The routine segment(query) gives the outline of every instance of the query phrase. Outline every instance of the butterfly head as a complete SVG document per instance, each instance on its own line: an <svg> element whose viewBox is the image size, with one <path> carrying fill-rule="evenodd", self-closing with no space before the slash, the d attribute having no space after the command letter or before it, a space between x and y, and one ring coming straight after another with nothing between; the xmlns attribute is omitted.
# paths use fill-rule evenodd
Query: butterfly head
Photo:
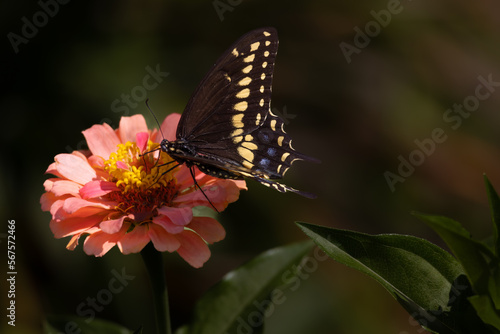
<svg viewBox="0 0 500 334"><path fill-rule="evenodd" d="M180 139L173 141L168 141L167 139L163 139L160 144L160 149L175 158L179 158L189 156L195 156L195 150L191 147L187 141Z"/></svg>

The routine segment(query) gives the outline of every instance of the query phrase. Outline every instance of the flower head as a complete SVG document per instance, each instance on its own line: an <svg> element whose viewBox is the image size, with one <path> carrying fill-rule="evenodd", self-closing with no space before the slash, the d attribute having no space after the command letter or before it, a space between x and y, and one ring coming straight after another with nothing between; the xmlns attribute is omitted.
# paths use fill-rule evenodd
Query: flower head
<svg viewBox="0 0 500 334"><path fill-rule="evenodd" d="M211 206L210 202L220 211L224 210L228 204L237 200L241 189L246 189L245 182L215 178L202 173L196 169L195 174L196 181L210 200L209 202L195 185L188 168L183 165L173 168L177 163L166 153L157 149L162 138L161 132L148 129L142 114L122 118L118 129L114 130L107 124L95 125L83 132L90 151L75 151L70 154L58 154L46 172L57 176L44 181L45 191L41 198L42 209L51 213L50 227L56 238L72 236L66 248L73 250L78 244L80 237L86 236L82 246L88 255L102 256L116 245L123 254L138 253L151 241L158 251L176 252L194 267L200 267L211 257L207 244L222 240L226 236L223 228L214 218L193 216L193 206ZM161 129L167 140L174 140L176 128L180 118L180 114L171 114L163 122Z"/></svg>

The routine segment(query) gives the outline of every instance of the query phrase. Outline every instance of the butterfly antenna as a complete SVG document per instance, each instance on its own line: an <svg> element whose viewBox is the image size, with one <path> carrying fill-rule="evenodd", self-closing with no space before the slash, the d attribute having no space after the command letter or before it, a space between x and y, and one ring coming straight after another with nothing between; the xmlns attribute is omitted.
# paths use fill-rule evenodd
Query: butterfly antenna
<svg viewBox="0 0 500 334"><path fill-rule="evenodd" d="M207 200L217 213L220 213L205 193L197 182L195 177L194 170L194 166L190 166L192 167L189 167L190 173L194 182L195 186L199 189Z"/></svg>
<svg viewBox="0 0 500 334"><path fill-rule="evenodd" d="M154 118L158 126L158 127L163 139L165 139L164 135L162 131L161 126L157 118L153 112L149 105L149 99L150 98L146 99L145 103L148 109Z"/></svg>
<svg viewBox="0 0 500 334"><path fill-rule="evenodd" d="M153 112L149 105L149 99L150 98L146 99L145 103L148 109L154 118L158 126L158 127L163 139L165 139L164 135L162 131L161 126L157 118ZM145 151L142 155L144 161L144 155L154 152L158 150L161 150L161 146L158 146L156 149L146 152ZM160 156L159 156L154 166L153 167L157 164L160 158Z"/></svg>

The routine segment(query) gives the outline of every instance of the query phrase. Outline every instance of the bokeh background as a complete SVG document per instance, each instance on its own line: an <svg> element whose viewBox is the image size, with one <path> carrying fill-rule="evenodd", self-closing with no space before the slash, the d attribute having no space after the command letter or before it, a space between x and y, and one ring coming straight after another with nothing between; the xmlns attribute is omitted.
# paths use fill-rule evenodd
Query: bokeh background
<svg viewBox="0 0 500 334"><path fill-rule="evenodd" d="M32 21L49 1L4 1L1 5L2 56L0 80L2 87L0 95L2 154L0 169L1 252L5 255L7 219L16 219L17 275L16 290L17 320L15 329L7 326L3 311L0 329L2 333L39 333L46 314L76 314L77 306L106 288L114 269L136 277L95 316L135 328L144 323L146 334L154 331L151 296L140 255L123 256L115 249L102 258L87 257L79 246L73 253L64 249L68 240L54 240L49 229L50 214L41 212L39 202L46 169L56 154L85 148L81 131L104 121L117 128L121 116L143 113L151 127L156 126L141 98L134 107L117 109L113 102L142 84L148 66L170 74L146 95L159 120L173 112L181 112L195 87L219 55L241 35L255 28L272 25L278 29L280 44L273 84L273 108L285 116L295 149L321 159L321 164L296 163L286 176L286 184L318 194L318 200L309 200L293 194L281 194L250 181L248 190L219 217L227 231L227 238L212 247L213 256L201 270L192 269L175 254L165 256L173 322L176 327L188 321L195 301L227 272L269 248L307 239L294 224L294 220L370 233L397 233L417 235L442 245L437 236L410 214L411 210L447 215L460 221L479 239L490 235L490 218L481 174L485 172L500 189L500 87L493 87L493 92L455 129L443 117L446 111L475 93L479 75L500 82L500 5L494 1L332 1L322 0L300 1L162 1L158 0L96 1L71 1L61 5L16 52L8 38L10 32L21 36L25 20ZM297 291L291 291L268 320L268 333L379 333L410 334L423 332L393 298L372 280L333 261L323 261ZM417 147L414 141L428 139L435 128L442 128L446 137L414 172L391 190L383 173L397 173L400 155L407 159ZM342 42L354 46L357 30L365 31L377 12L398 9L378 32L372 22L370 40L347 58L340 46ZM6 307L5 277L6 255L0 266L2 310Z"/></svg>

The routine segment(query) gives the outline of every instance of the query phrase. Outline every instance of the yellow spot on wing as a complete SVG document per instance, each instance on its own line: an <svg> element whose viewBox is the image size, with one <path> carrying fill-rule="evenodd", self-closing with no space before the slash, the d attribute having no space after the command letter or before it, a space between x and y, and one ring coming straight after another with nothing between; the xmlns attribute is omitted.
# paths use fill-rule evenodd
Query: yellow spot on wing
<svg viewBox="0 0 500 334"><path fill-rule="evenodd" d="M279 146L283 146L282 145L284 139L284 136L279 136L277 141Z"/></svg>
<svg viewBox="0 0 500 334"><path fill-rule="evenodd" d="M248 105L248 104L245 100L234 105L233 109L239 111L245 111L247 109ZM233 116L233 120L234 118L236 116ZM240 115L243 117L243 114Z"/></svg>
<svg viewBox="0 0 500 334"><path fill-rule="evenodd" d="M251 46L250 52L256 51L259 47L260 46L260 42L256 42L250 45L250 48Z"/></svg>
<svg viewBox="0 0 500 334"><path fill-rule="evenodd" d="M232 123L235 128L243 128L244 126L242 119L244 115L242 112L241 114L237 114L232 117ZM234 134L235 131L233 131L233 136L240 135L238 134Z"/></svg>
<svg viewBox="0 0 500 334"><path fill-rule="evenodd" d="M243 69L242 72L247 74L248 73L251 71L253 66L251 65L249 65Z"/></svg>
<svg viewBox="0 0 500 334"><path fill-rule="evenodd" d="M249 169L251 169L255 166L253 164L245 160L241 163L245 166L243 167L245 167Z"/></svg>
<svg viewBox="0 0 500 334"><path fill-rule="evenodd" d="M259 147L255 144L250 142L244 142L240 145L250 150L255 150Z"/></svg>
<svg viewBox="0 0 500 334"><path fill-rule="evenodd" d="M282 161L284 162L286 159L290 154L291 153L286 152L282 155L281 160Z"/></svg>
<svg viewBox="0 0 500 334"><path fill-rule="evenodd" d="M268 52L270 51L265 51L264 53L264 57L268 57L270 53Z"/></svg>
<svg viewBox="0 0 500 334"><path fill-rule="evenodd" d="M262 67L265 68L267 67L268 63L267 62L263 62Z"/></svg>
<svg viewBox="0 0 500 334"><path fill-rule="evenodd" d="M250 150L241 146L237 149L239 155L243 158L249 162L253 162L254 157L254 153Z"/></svg>
<svg viewBox="0 0 500 334"><path fill-rule="evenodd" d="M261 80L264 80L266 76L266 74L264 73L262 73L261 78Z"/></svg>
<svg viewBox="0 0 500 334"><path fill-rule="evenodd" d="M236 137L241 135L242 133L243 135L243 129L239 128L235 130L231 133L231 137Z"/></svg>
<svg viewBox="0 0 500 334"><path fill-rule="evenodd" d="M261 119L261 115L259 112L256 117L256 125L258 126L260 123Z"/></svg>
<svg viewBox="0 0 500 334"><path fill-rule="evenodd" d="M272 130L275 131L276 131L276 122L278 121L274 120L271 120L270 125Z"/></svg>
<svg viewBox="0 0 500 334"><path fill-rule="evenodd" d="M253 140L253 136L249 134L248 133L245 137L245 141L252 141Z"/></svg>
<svg viewBox="0 0 500 334"><path fill-rule="evenodd" d="M246 88L242 90L236 94L236 97L240 99L245 98L247 98L250 94L250 89L248 88Z"/></svg>
<svg viewBox="0 0 500 334"><path fill-rule="evenodd" d="M235 47L232 52L232 53L236 58L239 54L239 53L237 49Z"/></svg>
<svg viewBox="0 0 500 334"><path fill-rule="evenodd" d="M255 54L252 54L248 56L243 59L243 61L249 63L247 62L252 62L255 58Z"/></svg>
<svg viewBox="0 0 500 334"><path fill-rule="evenodd" d="M242 141L243 140L243 136L237 136L233 138L233 143L237 144L238 143Z"/></svg>
<svg viewBox="0 0 500 334"><path fill-rule="evenodd" d="M267 46L269 46L271 42L270 41L266 41L265 44Z"/></svg>
<svg viewBox="0 0 500 334"><path fill-rule="evenodd" d="M263 107L264 105L264 99L261 99L259 103L260 107Z"/></svg>
<svg viewBox="0 0 500 334"><path fill-rule="evenodd" d="M269 32L265 31L262 33L267 37L271 35Z"/></svg>
<svg viewBox="0 0 500 334"><path fill-rule="evenodd" d="M244 77L246 78L241 79L238 83L239 86L246 86L253 80L249 77Z"/></svg>
<svg viewBox="0 0 500 334"><path fill-rule="evenodd" d="M264 89L265 89L263 84L262 86L261 84L260 91L262 93L264 93Z"/></svg>

